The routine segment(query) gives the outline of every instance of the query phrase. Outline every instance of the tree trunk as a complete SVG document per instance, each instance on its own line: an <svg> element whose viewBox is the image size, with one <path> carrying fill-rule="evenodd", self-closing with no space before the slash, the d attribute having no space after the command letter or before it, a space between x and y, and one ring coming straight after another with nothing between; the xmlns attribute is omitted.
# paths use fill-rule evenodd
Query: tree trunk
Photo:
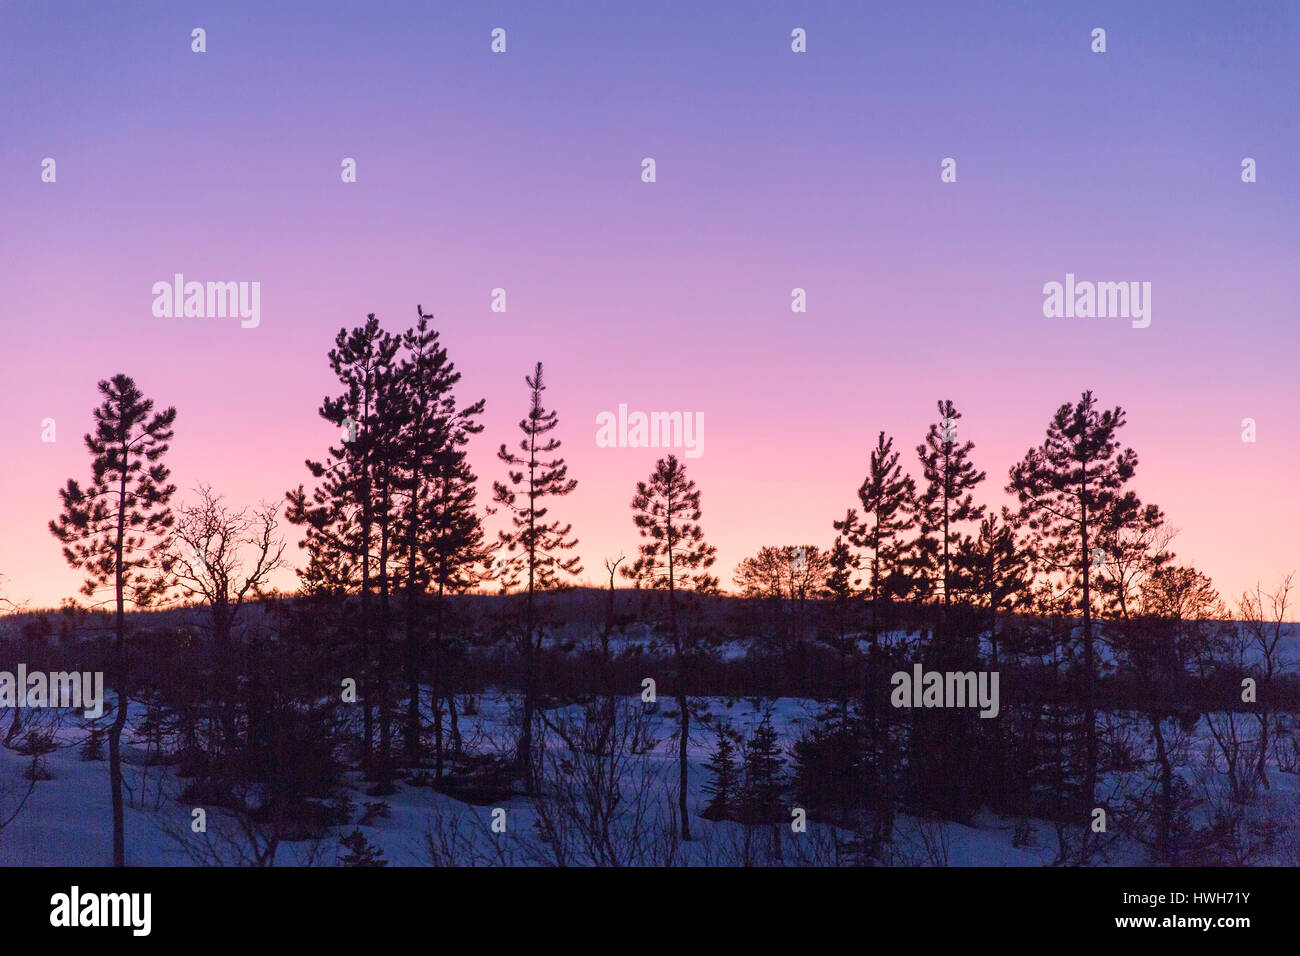
<svg viewBox="0 0 1300 956"><path fill-rule="evenodd" d="M527 557L528 561L528 584L526 602L526 652L525 659L523 722L517 754L517 761L527 792L531 794L536 792L532 761L532 727L537 701L536 667L540 642L535 632L536 547L537 543L536 530L536 434L530 434L528 486L529 492Z"/></svg>
<svg viewBox="0 0 1300 956"><path fill-rule="evenodd" d="M128 712L127 663L125 640L123 555L126 523L126 485L130 451L128 442L123 440L121 450L123 465L120 478L117 531L115 546L115 588L116 606L115 629L115 662L118 706L109 735L110 783L112 798L114 867L125 867L123 784L120 743Z"/></svg>
<svg viewBox="0 0 1300 956"><path fill-rule="evenodd" d="M1163 864L1171 863L1172 797L1172 768L1165 743L1161 725L1161 715L1157 713L1149 715L1156 745L1156 755L1160 770L1160 793L1157 817L1156 850L1157 859Z"/></svg>
<svg viewBox="0 0 1300 956"><path fill-rule="evenodd" d="M418 647L413 619L414 611L414 597L410 596L407 603L407 613L405 651L405 665L407 685L408 703L404 728L404 751L409 762L416 762L419 756L420 714L419 709L420 701Z"/></svg>
<svg viewBox="0 0 1300 956"><path fill-rule="evenodd" d="M1265 643L1264 647L1266 668L1265 678L1260 711L1257 715L1260 727L1257 759L1255 771L1258 778L1265 790L1271 790L1267 776L1266 769L1269 741L1270 711L1268 702L1272 684L1273 670L1272 648Z"/></svg>
<svg viewBox="0 0 1300 956"><path fill-rule="evenodd" d="M690 840L688 805L688 793L689 775L688 752L690 721L685 657L679 630L675 592L673 549L674 541L670 517L667 537L670 629L673 639L677 671L680 730L679 749L679 812L681 823L681 836L684 841ZM668 508L671 515L671 500Z"/></svg>
<svg viewBox="0 0 1300 956"><path fill-rule="evenodd" d="M407 572L405 622L405 674L407 685L408 703L404 729L404 748L408 761L414 762L419 759L420 726L419 651L416 618L418 599L416 589L416 531L418 518L417 489L412 491L411 515L406 548Z"/></svg>
<svg viewBox="0 0 1300 956"><path fill-rule="evenodd" d="M390 478L386 464L382 473L381 498L383 512L380 527L379 572L380 604L379 667L380 764L381 779L388 782L392 776L391 753L392 709L390 705L389 677L390 665L390 586L388 568L389 556Z"/></svg>
<svg viewBox="0 0 1300 956"><path fill-rule="evenodd" d="M1095 666L1093 636L1091 627L1090 566L1086 480L1086 465L1080 498L1081 514L1081 537L1083 564L1083 592L1082 597L1085 681L1086 761L1085 779L1083 789L1089 811L1095 808L1095 794L1099 760L1095 713ZM1083 860L1088 856L1092 830L1085 826L1083 842Z"/></svg>

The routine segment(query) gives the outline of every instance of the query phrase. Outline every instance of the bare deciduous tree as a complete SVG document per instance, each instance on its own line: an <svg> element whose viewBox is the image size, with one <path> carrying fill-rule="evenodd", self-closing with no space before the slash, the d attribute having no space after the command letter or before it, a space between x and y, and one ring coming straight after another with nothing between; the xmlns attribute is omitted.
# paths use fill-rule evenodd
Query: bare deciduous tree
<svg viewBox="0 0 1300 956"><path fill-rule="evenodd" d="M277 536L278 506L265 503L235 511L228 508L208 484L200 484L196 490L197 500L179 508L162 567L172 574L184 596L199 599L210 609L216 669L214 693L228 745L233 745L236 725L237 654L232 642L233 627L247 598L261 596L272 573L282 565L285 542Z"/></svg>
<svg viewBox="0 0 1300 956"><path fill-rule="evenodd" d="M224 506L222 495L215 494L209 485L200 484L196 490L197 502L180 506L167 553L166 565L187 597L200 599L210 607L214 638L219 642L228 641L236 617L249 596L260 596L266 588L270 575L282 565L285 542L277 536L278 506L265 503L235 511Z"/></svg>
<svg viewBox="0 0 1300 956"><path fill-rule="evenodd" d="M1293 586L1294 572L1286 575L1273 591L1265 593L1258 583L1253 592L1244 592L1238 603L1241 626L1259 655L1258 665L1262 672L1265 685L1256 714L1260 729L1255 771L1259 781L1266 789L1270 789L1266 772L1271 716L1270 698L1274 678L1287 664L1281 654L1281 639L1291 633L1291 627L1286 621L1289 605L1289 594Z"/></svg>

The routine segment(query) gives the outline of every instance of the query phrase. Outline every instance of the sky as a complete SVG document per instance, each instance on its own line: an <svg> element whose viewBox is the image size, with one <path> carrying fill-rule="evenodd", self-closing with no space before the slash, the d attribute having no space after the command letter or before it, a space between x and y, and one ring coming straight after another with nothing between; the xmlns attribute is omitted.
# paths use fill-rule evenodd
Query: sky
<svg viewBox="0 0 1300 956"><path fill-rule="evenodd" d="M528 402L523 376L541 360L576 492L552 511L574 525L589 582L603 582L602 560L638 547L629 501L663 449L597 447L596 416L619 408L703 415L704 453L687 461L725 586L737 562L766 544L829 544L862 479L877 431L892 433L910 468L939 399L952 399L986 480L976 497L1000 506L1009 468L1041 439L1055 409L1087 389L1128 413L1122 437L1141 457L1133 489L1165 510L1179 559L1209 573L1225 599L1300 566L1297 282L1300 233L1300 3L1253 3L625 4L39 3L0 2L0 300L4 358L0 368L0 593L20 603L53 607L80 585L47 528L66 480L90 475L84 444L100 380L122 371L177 418L169 461L182 503L202 480L235 505L281 500L337 435L316 410L337 389L325 359L336 332L374 313L394 332L432 311L469 400L486 398L485 429L471 449L485 501ZM1151 322L1044 316L1044 284L1082 280L1151 282ZM153 283L186 280L260 282L260 320L155 316ZM956 182L940 181L943 159L956 159ZM491 51L493 29L506 30L506 53ZM806 53L791 51L793 29L806 30ZM341 181L343 158L356 160L356 182ZM791 311L794 288L806 290L806 312ZM1255 160L1256 182L1242 182L1243 158ZM506 289L506 312L491 310L495 288ZM192 51L194 28L206 30L206 52ZM1093 52L1095 28L1106 30L1106 52Z"/></svg>

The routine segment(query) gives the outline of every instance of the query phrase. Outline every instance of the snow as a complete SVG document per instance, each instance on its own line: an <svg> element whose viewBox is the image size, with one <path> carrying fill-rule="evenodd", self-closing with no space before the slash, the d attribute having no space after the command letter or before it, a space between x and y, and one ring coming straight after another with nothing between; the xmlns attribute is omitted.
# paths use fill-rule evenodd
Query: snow
<svg viewBox="0 0 1300 956"><path fill-rule="evenodd" d="M97 866L112 864L108 761L84 761L78 750L86 732L70 720L57 733L58 748L43 759L52 779L40 781L18 817L0 832L0 866L52 865ZM498 803L506 812L507 834L491 833L493 807L469 805L426 787L397 782L397 793L384 797L367 796L368 785L355 770L346 775L344 786L361 816L368 802L383 800L390 810L360 829L391 865L430 865L426 834L442 826L475 846L480 863L501 849L505 862L534 863L545 853L536 829L537 811L531 800L519 794ZM927 822L901 814L896 823L895 862L906 865L1042 866L1052 863L1057 851L1055 826L1031 820L1019 846L1013 844L1018 821L983 810L969 824ZM713 747L713 727L720 718L749 735L767 712L786 747L813 723L823 705L811 700L788 698L760 700L697 698L697 709L709 715L693 722L689 750L693 841L683 846L678 862L708 863L721 846L743 840L748 829L738 823L712 822L697 816L708 800L702 789L709 777L703 766ZM128 805L125 812L128 865L193 866L179 840L190 839L191 807L171 799L183 786L171 767L145 765L143 750L129 745L130 727L122 742ZM1261 791L1254 811L1287 827L1276 847L1275 862L1292 862L1300 819L1300 778L1271 767L1271 790ZM675 700L661 697L649 723L656 742L648 757L655 778L670 784L656 800L666 808L673 798L676 777ZM512 739L511 713L517 702L501 692L478 695L478 713L460 717L465 737L507 746ZM312 862L335 863L338 840L352 832L354 824L332 828L327 840L281 844L274 862L278 865ZM24 768L32 760L4 747L0 752L0 821L12 811ZM1119 838L1108 849L1104 863L1147 863L1144 849ZM1203 718L1187 751L1195 758L1211 741ZM221 810L209 809L209 830L223 827ZM770 829L755 826L755 841L763 846ZM809 834L827 835L825 825L809 822ZM781 827L787 845L802 838ZM1115 781L1103 777L1099 793Z"/></svg>

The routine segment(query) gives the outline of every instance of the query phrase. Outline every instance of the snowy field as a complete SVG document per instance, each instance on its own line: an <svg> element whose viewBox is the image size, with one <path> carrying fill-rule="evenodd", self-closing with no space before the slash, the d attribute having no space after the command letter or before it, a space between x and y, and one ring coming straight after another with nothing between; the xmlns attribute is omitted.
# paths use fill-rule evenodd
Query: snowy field
<svg viewBox="0 0 1300 956"><path fill-rule="evenodd" d="M806 833L794 834L788 824L777 828L708 821L698 815L709 799L702 789L711 777L705 769L719 718L748 736L767 710L788 754L788 746L815 721L819 703L789 698L763 701L701 698L698 705L708 716L692 722L690 808L693 841L678 845L672 838L677 776L675 701L663 697L646 722L646 752L630 755L624 768L621 812L635 831L627 839L653 844L637 862L716 864L770 863L772 829L781 833L782 863L834 864L834 835L826 825L810 822ZM280 843L273 858L276 865L334 865L343 853L338 842L357 828L391 866L427 865L452 859L459 865L523 865L555 862L556 846L548 838L535 801L520 794L479 807L436 792L426 782L398 779L394 795L371 797L358 772L349 772L341 789L354 804L356 823L334 827L315 839ZM42 758L43 776L17 818L0 832L0 866L105 865L111 864L111 806L107 760L87 761L79 753L85 731L65 725L55 735L59 747ZM234 848L245 839L228 815L218 809L209 810L207 839L190 831L192 806L174 800L185 784L168 765L148 765L129 728L124 740L127 862L132 865L188 866L200 859L186 850L185 840L206 840L227 863L239 862ZM984 810L968 825L898 817L893 851L895 865L1049 865L1057 852L1055 825L1001 817ZM1277 831L1258 863L1299 863L1300 777L1270 766L1270 790L1261 790L1248 809L1251 819L1272 821ZM475 695L476 713L460 718L468 750L505 753L513 740L511 701L503 695ZM32 758L0 748L0 822L10 814L27 782L22 775ZM1099 864L1146 864L1146 849L1119 836L1109 843ZM1124 786L1149 784L1146 770L1099 781L1099 793L1122 793ZM1203 718L1188 749L1188 777L1211 741ZM548 752L564 767L559 741L548 737ZM569 862L581 862L582 846L565 847ZM493 832L494 810L499 824L506 832Z"/></svg>

